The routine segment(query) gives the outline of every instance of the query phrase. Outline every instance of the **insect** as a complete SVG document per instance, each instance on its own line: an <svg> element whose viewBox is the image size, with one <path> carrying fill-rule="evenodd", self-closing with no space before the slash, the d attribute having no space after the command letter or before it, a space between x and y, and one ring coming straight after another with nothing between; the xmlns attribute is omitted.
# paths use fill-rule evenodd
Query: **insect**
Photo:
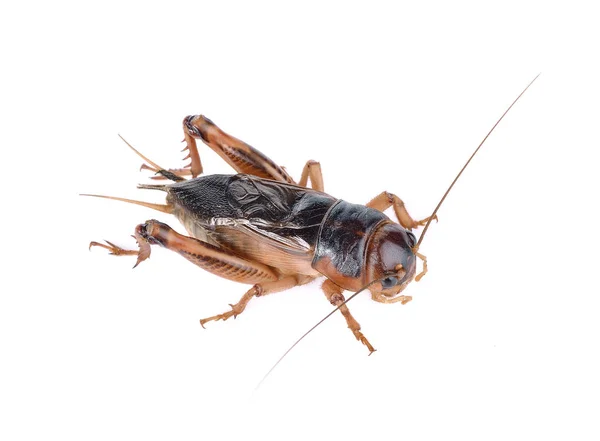
<svg viewBox="0 0 600 441"><path fill-rule="evenodd" d="M140 184L138 188L166 192L166 204L156 204L109 196L87 195L117 200L140 205L175 216L187 230L188 235L181 235L166 224L153 219L136 226L134 234L139 250L127 250L110 243L91 242L89 247L103 247L115 255L137 255L136 266L148 258L154 244L175 252L205 270L230 280L252 285L229 311L200 320L200 324L236 317L243 312L251 299L286 290L324 276L322 288L327 300L341 312L355 338L366 346L371 354L375 350L348 309L343 291L360 292L368 288L374 301L385 303L408 303L412 298L402 293L412 279L417 281L427 273L427 259L418 251L425 233L451 188L496 126L532 83L534 79L515 100L489 132L450 186L431 215L421 220L413 219L399 197L385 190L365 205L353 204L325 193L320 164L315 161L307 161L298 183L281 167L256 149L224 132L209 119L201 115L185 117L183 123L188 165L178 169L166 169L151 161L124 140L146 163L141 167L157 173L152 179L167 180L172 183ZM238 173L234 175L204 175L196 142L201 139ZM420 226L425 227L418 241L412 231ZM382 213L392 207L398 222ZM417 258L423 261L422 271L417 274Z"/></svg>

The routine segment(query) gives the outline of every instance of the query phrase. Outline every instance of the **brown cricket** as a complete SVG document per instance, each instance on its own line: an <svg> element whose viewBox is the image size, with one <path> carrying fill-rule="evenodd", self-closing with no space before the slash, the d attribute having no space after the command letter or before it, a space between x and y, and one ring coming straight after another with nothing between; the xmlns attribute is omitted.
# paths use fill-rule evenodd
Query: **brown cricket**
<svg viewBox="0 0 600 441"><path fill-rule="evenodd" d="M108 249L113 255L137 255L136 266L150 256L151 245L158 245L176 252L194 264L216 275L252 286L229 311L200 320L202 326L211 321L226 320L242 313L252 298L283 291L324 276L322 289L328 301L339 309L356 339L365 344L371 354L375 350L348 309L343 292L369 290L373 300L383 303L409 302L412 297L401 294L412 280L418 281L427 271L427 260L418 251L427 229L453 185L496 126L532 83L534 79L513 102L492 128L456 177L431 215L421 220L413 220L399 196L384 190L365 205L352 204L325 193L320 164L311 160L307 162L297 182L281 167L256 149L224 132L210 120L202 115L188 116L182 122L190 164L180 169L166 169L155 164L127 143L146 163L142 167L156 172L154 179L169 180L173 183L139 185L138 188L158 190L166 193L166 204L156 204L109 196L89 195L129 202L174 215L187 230L188 236L179 234L166 224L152 219L136 226L134 235L140 250L125 250L111 243L90 242L90 247L97 246ZM201 139L238 173L234 175L204 175L195 139ZM418 242L410 230L425 226ZM382 213L392 206L397 222ZM417 275L417 257L423 261L423 270Z"/></svg>

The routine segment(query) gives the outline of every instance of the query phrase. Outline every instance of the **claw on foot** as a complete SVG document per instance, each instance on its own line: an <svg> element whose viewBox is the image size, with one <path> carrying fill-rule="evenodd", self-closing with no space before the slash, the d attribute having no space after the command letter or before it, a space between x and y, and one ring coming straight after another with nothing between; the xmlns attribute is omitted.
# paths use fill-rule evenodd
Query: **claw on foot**
<svg viewBox="0 0 600 441"><path fill-rule="evenodd" d="M245 293L238 303L234 304L229 304L231 311L230 311L200 320L200 323L203 328L205 328L204 324L210 321L226 320L233 316L234 319L244 311L247 304L252 297L256 296L260 296L263 292L262 286L257 284L253 286L250 290Z"/></svg>
<svg viewBox="0 0 600 441"><path fill-rule="evenodd" d="M147 239L142 236L142 231L143 225L139 225L136 229L135 234L131 237L134 237L138 245L139 249L138 251L132 250L127 250L122 248L107 240L103 241L107 244L100 243L92 240L89 245L89 251L92 247L97 246L108 250L109 254L117 256L132 255L137 255L137 261L133 268L137 267L140 263L150 257L151 249Z"/></svg>
<svg viewBox="0 0 600 441"><path fill-rule="evenodd" d="M151 248L147 238L143 236L144 232L144 228L146 224L142 224L137 226L133 237L134 237L137 243L139 248L137 261L133 268L137 267L141 262L149 258L151 253Z"/></svg>
<svg viewBox="0 0 600 441"><path fill-rule="evenodd" d="M232 307L232 311L228 311L228 312L203 319L200 320L200 325L204 328L205 328L205 324L210 321L217 321L222 320L224 321L228 319L233 316L234 318L235 319L239 313L234 313L234 305L229 305Z"/></svg>
<svg viewBox="0 0 600 441"><path fill-rule="evenodd" d="M238 315L243 311L241 309L240 311L237 305L229 304L229 305L232 309L231 313L233 314L233 318L236 319ZM237 308L238 310L235 309Z"/></svg>
<svg viewBox="0 0 600 441"><path fill-rule="evenodd" d="M210 321L217 321L221 320L225 321L233 316L234 320L244 309L237 304L233 305L232 303L228 305L233 309L227 312L203 319L200 320L200 324L204 329L206 327L203 325Z"/></svg>
<svg viewBox="0 0 600 441"><path fill-rule="evenodd" d="M91 241L89 245L89 251L94 246L102 247L108 250L110 255L137 255L139 252L132 250L126 250L114 244L107 240L105 240L107 245L97 242Z"/></svg>
<svg viewBox="0 0 600 441"><path fill-rule="evenodd" d="M363 344L368 347L369 353L369 357L373 352L377 351L376 350L364 336L360 331L355 331L355 337Z"/></svg>

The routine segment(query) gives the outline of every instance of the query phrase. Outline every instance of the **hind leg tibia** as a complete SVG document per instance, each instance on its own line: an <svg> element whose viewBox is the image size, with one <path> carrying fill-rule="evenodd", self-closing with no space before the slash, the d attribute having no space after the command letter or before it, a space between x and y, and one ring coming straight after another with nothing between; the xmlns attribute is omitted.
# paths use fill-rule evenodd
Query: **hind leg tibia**
<svg viewBox="0 0 600 441"><path fill-rule="evenodd" d="M134 236L140 248L139 252L132 252L126 249L124 254L119 247L101 245L94 241L90 246L101 246L108 249L115 254L122 255L138 254L138 263L150 257L150 245L158 245L176 252L191 262L211 273L233 281L251 284L278 280L279 276L276 270L258 262L254 262L240 257L228 251L191 237L179 234L167 225L156 220L150 220L136 227Z"/></svg>
<svg viewBox="0 0 600 441"><path fill-rule="evenodd" d="M201 173L202 169L200 163L197 146L195 140L200 139L220 156L226 162L239 173L247 174L288 183L295 183L283 168L277 165L269 158L256 149L242 141L229 135L223 131L210 120L202 115L193 115L184 118L183 125L185 140L191 161L190 168L194 177Z"/></svg>

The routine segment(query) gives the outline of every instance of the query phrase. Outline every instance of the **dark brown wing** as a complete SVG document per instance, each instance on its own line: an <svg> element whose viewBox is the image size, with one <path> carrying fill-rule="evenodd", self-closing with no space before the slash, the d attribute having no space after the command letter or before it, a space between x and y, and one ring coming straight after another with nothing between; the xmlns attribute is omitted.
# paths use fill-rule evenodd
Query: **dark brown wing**
<svg viewBox="0 0 600 441"><path fill-rule="evenodd" d="M324 193L298 186L246 175L209 175L168 186L169 199L176 207L175 213L194 237L205 234L214 242L239 254L280 269L284 272L315 273L311 266L315 244L323 218L336 199Z"/></svg>

